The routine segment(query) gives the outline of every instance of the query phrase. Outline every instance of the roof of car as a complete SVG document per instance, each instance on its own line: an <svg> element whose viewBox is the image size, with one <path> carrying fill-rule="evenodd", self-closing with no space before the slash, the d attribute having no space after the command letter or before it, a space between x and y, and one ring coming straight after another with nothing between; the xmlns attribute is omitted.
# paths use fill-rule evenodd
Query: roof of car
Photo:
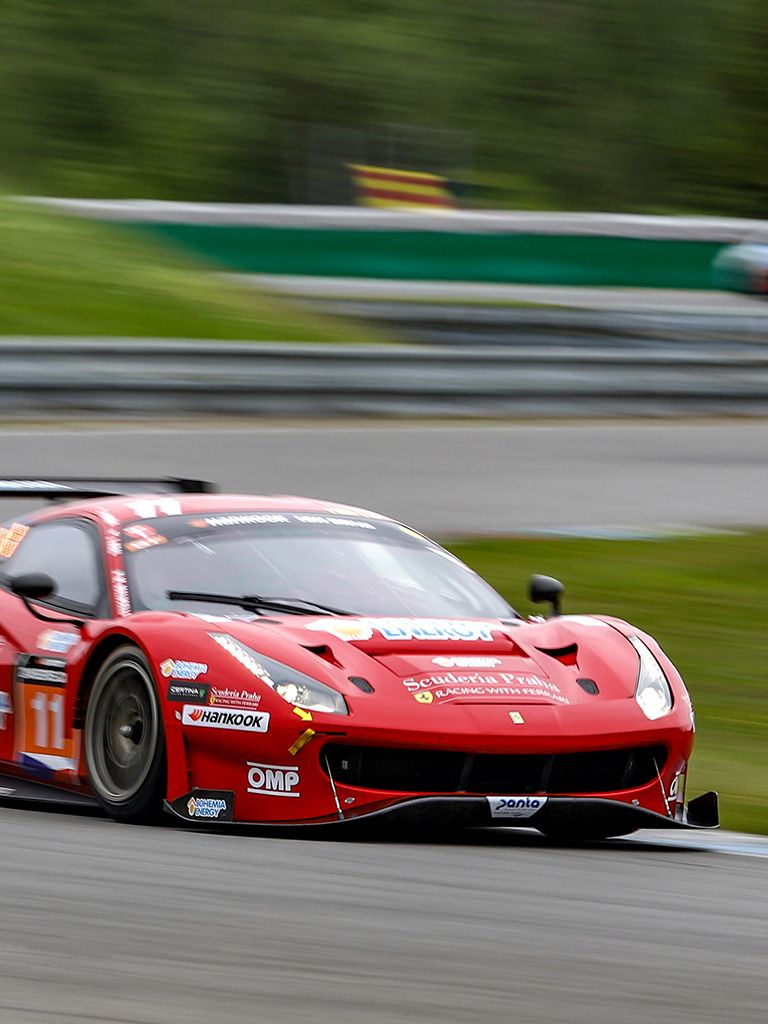
<svg viewBox="0 0 768 1024"><path fill-rule="evenodd" d="M23 517L28 521L40 522L65 516L83 516L117 525L140 519L151 519L167 515L180 515L210 513L257 512L303 512L329 515L383 519L389 518L378 513L329 500L287 495L218 494L198 494L146 494L92 499L49 505Z"/></svg>

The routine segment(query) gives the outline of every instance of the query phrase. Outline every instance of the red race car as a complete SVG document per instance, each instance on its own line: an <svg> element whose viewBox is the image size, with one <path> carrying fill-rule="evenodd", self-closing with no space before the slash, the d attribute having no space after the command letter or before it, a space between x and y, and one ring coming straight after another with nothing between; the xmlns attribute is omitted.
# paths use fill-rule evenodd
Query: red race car
<svg viewBox="0 0 768 1024"><path fill-rule="evenodd" d="M534 576L530 596L553 606L550 618L524 619L462 562L418 532L373 512L307 498L216 495L200 481L0 480L0 496L53 498L56 504L6 523L0 530L0 751L3 796L94 802L119 821L144 822L165 811L188 822L302 825L377 819L423 825L530 826L557 838L595 838L629 833L641 827L716 827L717 795L708 793L685 806L685 778L695 730L691 701L680 676L653 638L613 617L560 615L560 583Z"/></svg>

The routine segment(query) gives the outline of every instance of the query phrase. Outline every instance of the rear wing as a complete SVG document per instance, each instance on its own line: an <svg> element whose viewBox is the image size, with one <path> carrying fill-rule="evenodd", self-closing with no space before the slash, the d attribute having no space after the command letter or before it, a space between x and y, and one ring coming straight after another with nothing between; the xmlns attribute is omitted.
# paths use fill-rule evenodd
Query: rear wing
<svg viewBox="0 0 768 1024"><path fill-rule="evenodd" d="M214 485L206 481L183 478L167 477L158 479L116 478L50 478L40 479L26 478L0 479L0 498L44 498L51 501L64 499L91 498L141 494L215 493L216 489Z"/></svg>

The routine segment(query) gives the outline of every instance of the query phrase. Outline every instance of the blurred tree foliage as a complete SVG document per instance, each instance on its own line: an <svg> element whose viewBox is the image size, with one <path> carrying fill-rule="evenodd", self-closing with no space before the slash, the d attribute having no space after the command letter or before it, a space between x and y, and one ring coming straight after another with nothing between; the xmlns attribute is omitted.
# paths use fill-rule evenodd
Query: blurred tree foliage
<svg viewBox="0 0 768 1024"><path fill-rule="evenodd" d="M432 0L186 0L130 0L5 0L0 11L0 173L25 192L239 201L290 201L297 140L314 123L376 129L390 122L463 133L473 139L472 165L455 171L475 181L486 204L617 210L682 210L765 216L768 136L768 81L764 68L768 30L768 5L762 0L490 0L448 4Z"/></svg>

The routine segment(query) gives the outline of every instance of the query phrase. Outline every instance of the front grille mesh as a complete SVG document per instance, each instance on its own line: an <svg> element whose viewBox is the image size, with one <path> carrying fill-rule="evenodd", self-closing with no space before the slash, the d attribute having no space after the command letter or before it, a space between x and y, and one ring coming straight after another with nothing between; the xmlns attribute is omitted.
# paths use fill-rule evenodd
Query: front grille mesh
<svg viewBox="0 0 768 1024"><path fill-rule="evenodd" d="M614 750L551 754L473 754L458 752L355 746L330 744L324 748L321 764L336 782L352 786L396 792L431 793L526 794L604 793L639 787L653 780L664 767L668 751L662 745Z"/></svg>

